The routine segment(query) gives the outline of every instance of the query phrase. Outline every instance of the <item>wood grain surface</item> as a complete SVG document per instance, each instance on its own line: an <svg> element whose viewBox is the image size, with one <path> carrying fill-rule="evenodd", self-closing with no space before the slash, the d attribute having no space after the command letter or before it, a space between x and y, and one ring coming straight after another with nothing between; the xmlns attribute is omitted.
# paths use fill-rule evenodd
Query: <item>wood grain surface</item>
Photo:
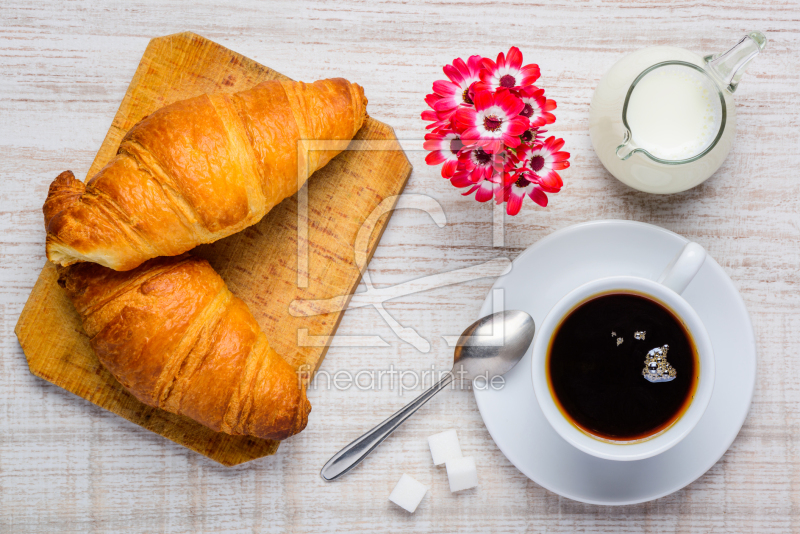
<svg viewBox="0 0 800 534"><path fill-rule="evenodd" d="M235 293L248 304L274 348L307 380L321 363L330 343L304 344L300 329L308 335L332 339L344 310L296 318L289 313L289 304L297 300L315 300L351 295L361 278L354 251L357 236L373 211L384 201L395 203L412 170L388 126L369 118L355 138L362 142L374 141L396 146L395 150L367 151L346 150L313 176L313 182L303 192L306 211L300 212L297 194L279 205L257 224L229 238L199 248L194 254L208 259ZM14 329L32 373L154 432L228 466L235 465L275 453L280 442L215 432L190 419L149 407L127 392L101 365L82 330L81 323L65 292L58 286L55 266L47 261ZM266 80L287 78L196 34L186 32L151 40L87 177L95 175L117 152L117 147L129 129L147 115L169 103L207 93L244 91ZM363 251L370 258L390 217L384 217L370 225L370 238ZM298 260L298 240L304 241L307 252ZM306 229L298 234L300 224Z"/></svg>
<svg viewBox="0 0 800 534"><path fill-rule="evenodd" d="M800 533L800 385L795 368L800 346L800 159L798 87L800 80L800 6L796 0L729 0L703 3L642 0L447 3L346 0L341 2L168 0L73 2L5 0L0 7L0 230L0 322L0 532L417 532ZM151 37L192 30L297 80L342 76L362 84L370 98L370 115L394 128L415 168L404 194L426 194L441 204L448 223L440 228L421 210L402 210L393 217L369 267L374 285L384 287L517 254L554 230L588 220L622 218L658 224L701 243L735 281L751 313L758 345L758 377L751 412L730 450L706 474L682 490L654 502L622 507L587 506L548 492L517 471L500 452L484 427L471 391L443 391L357 469L334 485L319 479L318 469L339 448L408 401L413 391L316 388L308 394L314 406L307 430L283 444L277 454L228 469L31 375L12 330L45 260L41 208L50 180L64 168L85 176ZM651 44L678 45L702 54L723 51L753 28L767 33L768 48L753 62L736 93L737 135L731 153L716 175L696 189L664 198L630 190L607 174L592 151L588 133L588 108L594 87L605 71L625 54ZM563 175L565 187L545 210L526 203L518 217L505 219L504 246L493 247L491 207L461 197L412 146L423 134L423 98L447 61L473 53L494 54L515 44L542 68L541 85L559 104L551 131L565 139L573 164ZM475 319L492 277L393 299L385 308L402 325L416 329L432 346L426 354L400 341L373 307L350 309L344 316L337 336L380 335L387 347L332 347L318 373L370 369L447 369L453 353L441 336L456 335ZM451 496L445 473L432 467L426 437L449 427L458 429L464 453L476 457L480 488ZM403 472L432 488L413 516L386 499Z"/></svg>

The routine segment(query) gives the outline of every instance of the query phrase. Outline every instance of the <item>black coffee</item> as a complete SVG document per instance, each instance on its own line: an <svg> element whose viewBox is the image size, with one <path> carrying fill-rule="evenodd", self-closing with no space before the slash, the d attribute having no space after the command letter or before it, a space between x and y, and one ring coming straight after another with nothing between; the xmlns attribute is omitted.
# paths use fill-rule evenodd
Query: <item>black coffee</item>
<svg viewBox="0 0 800 534"><path fill-rule="evenodd" d="M564 415L581 429L600 438L617 441L641 440L660 432L676 422L689 406L696 390L699 368L698 358L691 337L682 323L671 311L652 299L634 293L612 293L595 296L580 304L564 318L551 339L547 361L547 372L552 394Z"/></svg>

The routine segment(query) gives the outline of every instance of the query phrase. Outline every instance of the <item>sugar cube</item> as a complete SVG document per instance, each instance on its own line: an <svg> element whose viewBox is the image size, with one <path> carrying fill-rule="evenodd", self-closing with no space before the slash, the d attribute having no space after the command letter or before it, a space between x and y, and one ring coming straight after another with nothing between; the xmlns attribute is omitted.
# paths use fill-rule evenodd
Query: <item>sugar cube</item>
<svg viewBox="0 0 800 534"><path fill-rule="evenodd" d="M462 457L462 453L457 436L456 430L452 429L428 437L428 442L432 456L434 465L439 466L445 464L448 460Z"/></svg>
<svg viewBox="0 0 800 534"><path fill-rule="evenodd" d="M456 492L472 488L478 486L478 481L476 465L473 457L452 458L445 463L451 492Z"/></svg>
<svg viewBox="0 0 800 534"><path fill-rule="evenodd" d="M411 513L414 513L419 504L428 490L426 486L419 482L409 475L403 474L390 495L389 500Z"/></svg>

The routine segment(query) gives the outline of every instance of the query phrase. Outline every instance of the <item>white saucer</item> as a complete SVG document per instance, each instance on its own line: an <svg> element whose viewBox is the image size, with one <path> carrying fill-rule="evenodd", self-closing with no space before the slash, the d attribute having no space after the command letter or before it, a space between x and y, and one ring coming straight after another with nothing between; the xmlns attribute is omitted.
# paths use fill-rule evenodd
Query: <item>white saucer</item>
<svg viewBox="0 0 800 534"><path fill-rule="evenodd" d="M501 451L521 472L546 489L573 500L594 504L623 505L653 500L679 490L701 476L721 458L736 437L748 412L755 384L756 354L753 330L744 302L730 279L717 262L708 257L700 271L683 294L702 319L711 339L716 360L716 376L714 392L705 414L693 431L680 443L661 455L641 461L621 462L599 459L575 449L560 437L547 422L538 404L532 387L530 350L521 362L505 376L505 386L499 390L474 390L479 409L486 426ZM504 289L504 308L525 310L539 326L551 307L564 295L579 285L597 278L616 275L632 275L655 279L687 241L681 236L656 226L630 221L600 221L580 224L555 232L531 246L514 261L510 272L497 280L492 289ZM492 312L492 295L491 291L481 310L481 317Z"/></svg>

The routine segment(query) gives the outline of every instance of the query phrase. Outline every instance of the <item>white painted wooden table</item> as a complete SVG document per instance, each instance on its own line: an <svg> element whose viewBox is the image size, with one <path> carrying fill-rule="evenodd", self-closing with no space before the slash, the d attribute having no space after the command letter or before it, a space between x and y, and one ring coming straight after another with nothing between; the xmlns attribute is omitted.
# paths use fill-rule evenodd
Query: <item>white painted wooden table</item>
<svg viewBox="0 0 800 534"><path fill-rule="evenodd" d="M351 532L357 530L393 532L799 532L800 528L800 389L797 366L800 343L800 163L798 87L800 83L800 6L797 1L755 0L705 4L642 1L445 4L425 2L239 2L158 0L86 2L4 0L0 6L0 523L1 532ZM546 210L527 205L518 217L506 221L505 247L492 247L490 207L461 198L418 153L408 153L415 168L406 192L428 194L440 202L449 220L440 230L424 212L405 211L395 214L370 267L374 282L386 285L515 255L552 231L589 219L622 218L655 223L702 243L728 272L743 295L753 319L760 355L757 388L748 420L729 452L704 476L683 490L652 503L616 508L579 504L548 492L523 476L504 458L487 433L470 392L448 392L436 398L353 473L335 484L325 484L316 473L330 454L409 400L395 391L317 390L309 394L314 407L307 430L282 446L278 455L227 469L31 376L12 330L45 258L41 207L50 181L65 168L85 176L150 37L192 30L299 80L343 76L366 87L371 115L394 126L401 139L421 138L423 99L446 62L473 53L494 54L515 44L542 68L541 84L559 105L554 131L566 139L573 166L562 174L567 185ZM635 192L610 178L593 153L587 132L589 99L600 76L623 54L651 44L679 45L704 54L724 50L750 29L762 29L770 40L767 50L752 64L737 93L738 131L733 151L715 177L692 191L665 198ZM391 343L387 348L333 348L322 370L448 368L452 352L440 336L457 334L475 318L492 278L393 300L386 308L403 324L414 328L433 345L427 354L399 341L371 307L347 312L339 330L342 335L378 334ZM465 453L476 457L481 485L477 491L451 496L444 471L432 468L425 438L433 432L457 427ZM387 501L388 494L403 471L432 488L413 517Z"/></svg>

